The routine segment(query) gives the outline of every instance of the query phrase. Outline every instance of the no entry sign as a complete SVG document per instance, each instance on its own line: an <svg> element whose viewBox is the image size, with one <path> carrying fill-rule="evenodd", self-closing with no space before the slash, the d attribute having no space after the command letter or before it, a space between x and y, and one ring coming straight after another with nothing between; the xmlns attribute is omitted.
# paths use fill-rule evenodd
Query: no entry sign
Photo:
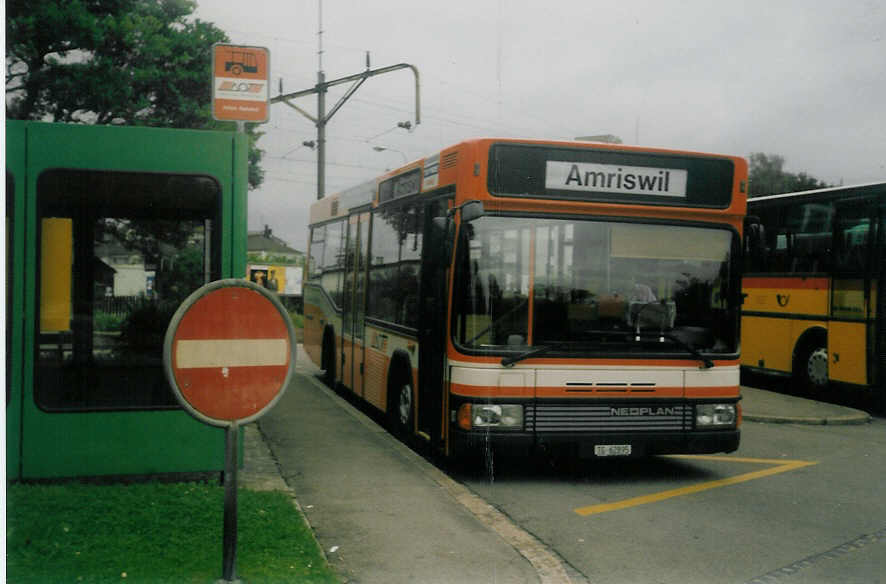
<svg viewBox="0 0 886 584"><path fill-rule="evenodd" d="M224 507L222 581L228 583L239 582L236 576L237 521L237 462L238 424L252 422L273 407L289 383L296 361L295 335L290 317L278 299L268 291L249 281L237 279L228 279L209 283L191 294L176 311L167 329L163 355L165 374L179 402L193 416L208 424L225 427Z"/></svg>
<svg viewBox="0 0 886 584"><path fill-rule="evenodd" d="M209 424L223 426L254 421L273 406L289 383L296 360L295 336L290 317L278 299L262 288L247 280L229 279L209 283L196 291L184 301L175 314L167 330L164 347L164 364L167 377L179 401L192 415Z"/></svg>

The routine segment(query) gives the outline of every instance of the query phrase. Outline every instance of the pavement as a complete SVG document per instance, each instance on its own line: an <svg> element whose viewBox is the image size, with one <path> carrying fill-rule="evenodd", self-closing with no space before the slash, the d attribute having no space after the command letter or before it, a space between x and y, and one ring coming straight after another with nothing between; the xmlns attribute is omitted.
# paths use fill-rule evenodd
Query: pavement
<svg viewBox="0 0 886 584"><path fill-rule="evenodd" d="M396 439L317 379L318 369L305 357L299 346L299 360L292 383L273 410L256 423L244 426L244 467L238 476L242 487L286 491L305 516L329 562L343 582L350 584L501 583L580 584L587 581L546 545L511 521L508 517ZM832 425L868 423L869 414L849 408L745 386L741 387L744 422Z"/></svg>
<svg viewBox="0 0 886 584"><path fill-rule="evenodd" d="M782 393L741 385L743 420L764 423L780 423L822 425L848 425L869 423L871 419L869 413L848 407L813 400Z"/></svg>

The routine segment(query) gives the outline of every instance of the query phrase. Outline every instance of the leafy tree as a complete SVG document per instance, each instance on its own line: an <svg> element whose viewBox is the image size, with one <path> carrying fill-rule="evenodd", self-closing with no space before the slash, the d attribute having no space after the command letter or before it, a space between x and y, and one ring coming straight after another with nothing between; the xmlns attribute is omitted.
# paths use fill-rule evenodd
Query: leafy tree
<svg viewBox="0 0 886 584"><path fill-rule="evenodd" d="M787 172L783 170L785 161L784 157L774 154L766 154L757 152L751 154L749 158L749 181L750 185L749 192L751 197L772 194L776 194L824 188L830 185L811 176L804 172L796 173Z"/></svg>
<svg viewBox="0 0 886 584"><path fill-rule="evenodd" d="M158 277L157 286L160 297L169 300L174 300L176 305L181 302L194 290L200 287L203 283L204 256L201 249L192 246L181 250L171 258L167 265L162 266L162 277Z"/></svg>
<svg viewBox="0 0 886 584"><path fill-rule="evenodd" d="M213 24L190 18L196 6L195 0L9 0L6 4L6 118L96 124L120 124L199 129L217 129L225 126L211 118L211 47L213 43L229 41L227 35ZM250 141L249 166L249 185L253 189L262 183L261 154L255 143L261 135L253 125L247 125Z"/></svg>

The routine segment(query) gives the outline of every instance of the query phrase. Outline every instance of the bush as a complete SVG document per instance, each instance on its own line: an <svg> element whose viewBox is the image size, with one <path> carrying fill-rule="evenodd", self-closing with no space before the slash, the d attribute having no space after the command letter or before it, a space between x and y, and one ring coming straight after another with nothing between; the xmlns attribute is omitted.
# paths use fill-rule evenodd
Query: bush
<svg viewBox="0 0 886 584"><path fill-rule="evenodd" d="M113 314L99 310L94 313L94 330L104 332L120 332L126 319L126 316L118 314Z"/></svg>
<svg viewBox="0 0 886 584"><path fill-rule="evenodd" d="M131 310L122 326L122 339L125 347L130 351L140 353L162 353L163 343L166 331L174 313L178 307L178 303L169 301L157 301L141 297L134 302Z"/></svg>

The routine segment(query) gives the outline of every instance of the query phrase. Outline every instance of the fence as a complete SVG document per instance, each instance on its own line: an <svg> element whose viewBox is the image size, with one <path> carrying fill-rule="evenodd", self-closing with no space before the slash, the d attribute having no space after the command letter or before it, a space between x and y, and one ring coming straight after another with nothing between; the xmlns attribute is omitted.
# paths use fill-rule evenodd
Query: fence
<svg viewBox="0 0 886 584"><path fill-rule="evenodd" d="M95 300L94 305L94 309L97 314L99 311L116 316L124 316L131 312L132 308L140 297L138 296L104 296Z"/></svg>

